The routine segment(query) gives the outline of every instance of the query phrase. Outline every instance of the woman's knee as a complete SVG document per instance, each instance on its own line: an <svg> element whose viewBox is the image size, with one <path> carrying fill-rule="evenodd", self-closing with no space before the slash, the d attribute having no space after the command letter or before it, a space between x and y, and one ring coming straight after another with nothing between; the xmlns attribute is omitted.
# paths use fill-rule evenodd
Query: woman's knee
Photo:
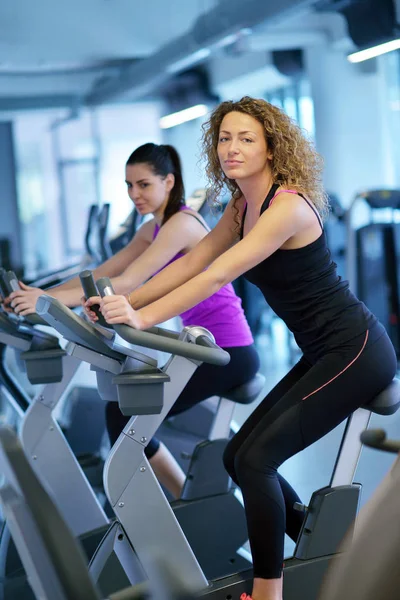
<svg viewBox="0 0 400 600"><path fill-rule="evenodd" d="M255 475L264 477L266 476L275 474L277 470L277 466L265 449L259 449L254 446L249 446L251 447L239 449L234 458L234 471L239 482L244 480L250 476L252 479Z"/></svg>
<svg viewBox="0 0 400 600"><path fill-rule="evenodd" d="M245 450L241 447L235 449L233 443L234 438L226 446L223 458L224 467L234 482L238 485L241 478L242 477L251 470L260 470L256 466L259 462L254 455L254 452L249 449Z"/></svg>
<svg viewBox="0 0 400 600"><path fill-rule="evenodd" d="M149 442L145 448L144 453L148 460L152 459L154 456L158 451L160 447L160 441L155 437L153 437Z"/></svg>
<svg viewBox="0 0 400 600"><path fill-rule="evenodd" d="M238 479L243 481L243 477L247 474L252 467L252 462L248 452L242 450L237 452L234 458L234 470L237 475Z"/></svg>

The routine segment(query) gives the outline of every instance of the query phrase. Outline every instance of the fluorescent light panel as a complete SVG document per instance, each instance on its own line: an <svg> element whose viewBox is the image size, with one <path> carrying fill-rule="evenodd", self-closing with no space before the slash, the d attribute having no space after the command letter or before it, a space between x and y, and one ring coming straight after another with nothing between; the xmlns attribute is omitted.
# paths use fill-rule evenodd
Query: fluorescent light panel
<svg viewBox="0 0 400 600"><path fill-rule="evenodd" d="M201 62L210 56L211 52L210 48L202 48L181 59L174 62L166 67L166 71L170 74L174 74L189 68Z"/></svg>
<svg viewBox="0 0 400 600"><path fill-rule="evenodd" d="M233 44L241 37L250 35L253 31L249 28L243 28L224 37L216 43L212 44L208 47L203 47L196 50L187 56L176 61L166 67L166 71L170 74L175 74L191 67L206 60L211 54L212 50L223 48Z"/></svg>
<svg viewBox="0 0 400 600"><path fill-rule="evenodd" d="M361 62L378 56L392 51L400 49L400 39L396 39L389 42L384 43L367 49L356 52L351 54L347 57L350 62L355 63Z"/></svg>
<svg viewBox="0 0 400 600"><path fill-rule="evenodd" d="M204 104L200 104L191 107L165 116L160 119L159 124L162 129L167 129L179 125L188 121L196 119L205 115L208 111L208 107Z"/></svg>

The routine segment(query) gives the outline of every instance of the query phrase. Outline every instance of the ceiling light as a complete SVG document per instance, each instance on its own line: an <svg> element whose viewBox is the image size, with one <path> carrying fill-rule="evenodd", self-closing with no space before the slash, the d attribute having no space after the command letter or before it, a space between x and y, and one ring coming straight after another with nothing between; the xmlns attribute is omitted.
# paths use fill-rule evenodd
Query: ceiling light
<svg viewBox="0 0 400 600"><path fill-rule="evenodd" d="M191 107L165 116L161 118L159 122L160 128L165 129L173 127L179 125L188 121L196 119L203 116L207 114L208 110L207 106L203 104L199 104Z"/></svg>
<svg viewBox="0 0 400 600"><path fill-rule="evenodd" d="M174 62L166 67L166 71L170 74L174 74L179 72L190 68L209 57L212 51L208 48L202 48L181 59Z"/></svg>
<svg viewBox="0 0 400 600"><path fill-rule="evenodd" d="M237 42L242 38L249 36L252 32L252 29L248 28L243 28L238 31L227 35L214 44L213 43L213 48L219 49L220 48L224 48L228 46L232 45Z"/></svg>
<svg viewBox="0 0 400 600"><path fill-rule="evenodd" d="M355 63L361 62L378 56L392 51L400 49L400 39L396 39L389 42L384 43L373 47L350 54L347 57L350 62Z"/></svg>

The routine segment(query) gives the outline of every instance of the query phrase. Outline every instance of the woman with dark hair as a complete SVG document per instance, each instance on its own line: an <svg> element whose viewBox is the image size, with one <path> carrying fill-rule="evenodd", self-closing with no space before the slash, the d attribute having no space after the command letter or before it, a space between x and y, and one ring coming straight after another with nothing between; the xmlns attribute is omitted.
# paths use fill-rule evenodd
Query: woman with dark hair
<svg viewBox="0 0 400 600"><path fill-rule="evenodd" d="M237 102L224 102L215 109L203 127L203 140L208 174L213 190L219 191L225 185L231 190L232 198L218 224L195 248L130 296L130 305L124 296L105 297L101 303L101 312L109 323L123 322L142 330L174 316L202 301L242 274L260 288L270 306L294 334L303 357L266 397L228 444L224 458L226 469L243 492L254 569L253 600L281 600L284 537L285 531L296 540L303 518L293 505L299 500L293 489L277 471L282 463L328 433L360 406L369 402L390 383L396 372L397 362L393 347L384 328L375 317L350 291L348 283L339 277L327 246L322 220L327 211L327 201L322 185L322 160L299 127L281 110L265 101L245 97Z"/></svg>
<svg viewBox="0 0 400 600"><path fill-rule="evenodd" d="M172 146L148 143L137 148L130 156L126 165L126 182L129 195L141 215L153 214L153 218L142 226L128 245L94 271L95 278L110 276L116 293L127 295L169 264L189 252L209 231L207 225L199 214L185 205L182 173L179 155ZM214 395L221 395L251 379L258 370L259 360L253 344L253 340L239 300L230 284L223 287L213 296L180 315L184 325L196 325L205 327L214 335L216 342L230 353L230 363L224 367L203 364L197 369L177 400L168 416L175 415ZM185 475L164 445L154 437L145 448L145 453L159 479L175 497L180 497ZM20 315L26 315L35 311L36 300L45 291L20 284L23 289L10 294L11 307ZM80 305L82 292L79 278L75 278L45 292L71 307ZM106 407L107 427L111 443L115 442L129 418L123 416L116 402L109 402ZM84 304L87 315L93 322L97 320L95 313L89 309L92 304L100 302L100 298L93 298Z"/></svg>

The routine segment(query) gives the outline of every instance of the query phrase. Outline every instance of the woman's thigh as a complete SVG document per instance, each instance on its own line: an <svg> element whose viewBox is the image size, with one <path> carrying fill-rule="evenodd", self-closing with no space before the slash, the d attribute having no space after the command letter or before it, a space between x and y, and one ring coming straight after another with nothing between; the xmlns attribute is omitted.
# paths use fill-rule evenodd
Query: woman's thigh
<svg viewBox="0 0 400 600"><path fill-rule="evenodd" d="M369 402L390 383L396 372L396 358L391 343L386 334L368 345L364 334L324 356L304 374L282 398L263 415L240 446L239 452L242 456L246 455L246 464L250 463L257 469L277 468L287 459L316 441L335 427L359 407Z"/></svg>

